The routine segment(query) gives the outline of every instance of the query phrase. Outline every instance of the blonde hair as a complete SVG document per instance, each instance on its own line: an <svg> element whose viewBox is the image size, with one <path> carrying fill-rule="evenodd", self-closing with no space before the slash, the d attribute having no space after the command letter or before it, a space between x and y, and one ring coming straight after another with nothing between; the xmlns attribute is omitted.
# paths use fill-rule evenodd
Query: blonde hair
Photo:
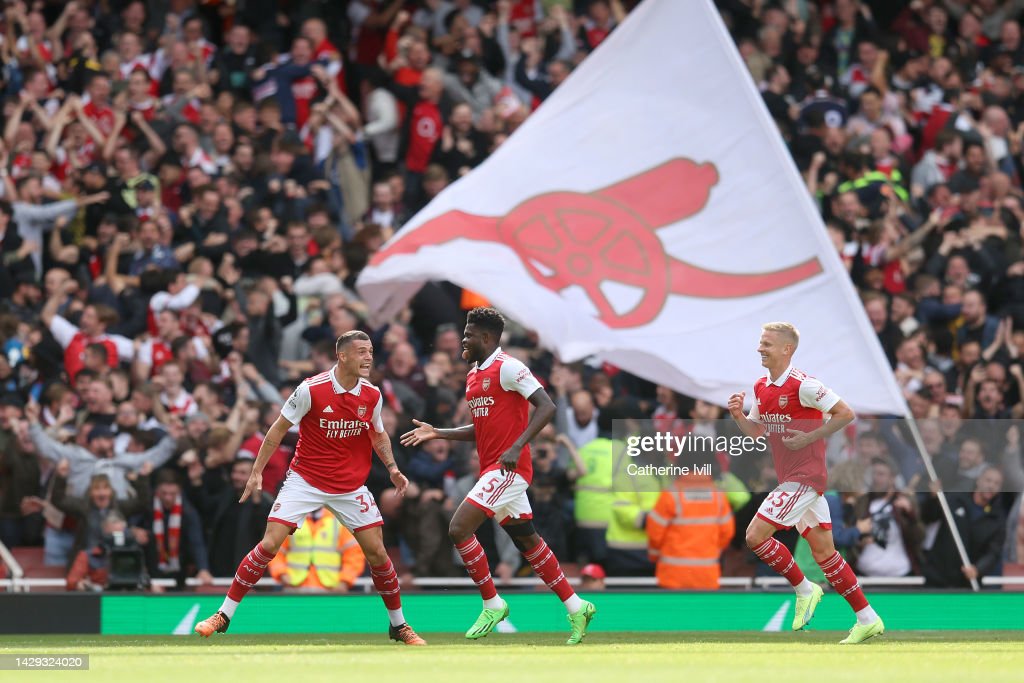
<svg viewBox="0 0 1024 683"><path fill-rule="evenodd" d="M784 336L788 342L792 344L795 350L799 343L799 332L791 323L785 322L770 322L762 325L762 329L766 331L778 333Z"/></svg>

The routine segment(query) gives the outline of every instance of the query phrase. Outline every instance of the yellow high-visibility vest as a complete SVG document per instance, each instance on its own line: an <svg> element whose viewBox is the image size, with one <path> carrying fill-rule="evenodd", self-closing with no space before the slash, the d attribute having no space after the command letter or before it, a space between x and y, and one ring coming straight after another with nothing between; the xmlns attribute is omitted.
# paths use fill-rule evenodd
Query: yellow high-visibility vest
<svg viewBox="0 0 1024 683"><path fill-rule="evenodd" d="M587 470L587 474L577 479L575 483L575 499L574 512L577 526L584 528L607 529L610 517L613 498L612 492L615 451L621 451L625 445L620 442L615 442L610 439L599 437L583 445L579 450L579 455Z"/></svg>
<svg viewBox="0 0 1024 683"><path fill-rule="evenodd" d="M317 579L326 589L334 588L339 584L342 559L342 553L338 546L341 525L332 514L324 514L318 522L308 519L306 523L291 536L286 557L288 569L286 576L288 584L298 586L303 584L311 568L316 572Z"/></svg>

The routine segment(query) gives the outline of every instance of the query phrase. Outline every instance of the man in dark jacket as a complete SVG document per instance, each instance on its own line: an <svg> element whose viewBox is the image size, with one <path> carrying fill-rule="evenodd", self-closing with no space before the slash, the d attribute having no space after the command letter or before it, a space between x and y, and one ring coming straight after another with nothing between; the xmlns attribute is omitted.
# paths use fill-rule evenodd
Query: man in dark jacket
<svg viewBox="0 0 1024 683"><path fill-rule="evenodd" d="M23 509L22 501L27 498L38 499L42 492L39 460L36 455L34 445L28 437L27 426L22 420L22 400L18 394L0 394L0 541L9 547L39 543L42 533L42 516L28 508Z"/></svg>
<svg viewBox="0 0 1024 683"><path fill-rule="evenodd" d="M225 487L209 500L210 506L207 511L211 520L209 559L211 574L220 577L233 576L235 569L251 548L262 539L267 519L274 499L265 493L253 496L241 504L237 503L252 471L254 461L250 458L239 458L232 464L230 485Z"/></svg>
<svg viewBox="0 0 1024 683"><path fill-rule="evenodd" d="M939 521L940 528L932 546L924 553L922 569L927 585L939 587L967 587L971 579L979 579L985 575L998 574L1001 569L1001 553L1005 535L1007 514L999 497L1004 478L997 467L987 467L978 478L973 493L948 493L947 500L970 561L969 565L963 565L955 545L948 523L944 520L938 498L933 494L925 500L921 507L922 521L926 524Z"/></svg>
<svg viewBox="0 0 1024 683"><path fill-rule="evenodd" d="M202 523L196 510L191 503L183 498L181 485L175 471L164 469L156 475L155 490L152 506L146 517L146 528L148 532L148 541L146 551L150 576L154 578L164 577L175 578L179 589L183 589L186 575L194 574L205 586L212 582L209 566L206 544L203 537Z"/></svg>

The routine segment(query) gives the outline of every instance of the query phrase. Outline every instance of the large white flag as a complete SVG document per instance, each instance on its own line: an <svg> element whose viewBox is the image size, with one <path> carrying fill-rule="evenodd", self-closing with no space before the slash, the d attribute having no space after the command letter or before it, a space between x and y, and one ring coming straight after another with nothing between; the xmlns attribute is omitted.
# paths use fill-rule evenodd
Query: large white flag
<svg viewBox="0 0 1024 683"><path fill-rule="evenodd" d="M379 322L397 313L426 280L447 280L481 293L512 318L537 331L543 344L567 362L593 355L644 378L721 405L732 391L749 389L762 370L755 350L763 321L791 320L803 334L795 364L829 385L858 412L904 414L905 406L887 361L803 183L711 0L645 0L489 160L438 196L393 238L362 273L357 286Z"/></svg>

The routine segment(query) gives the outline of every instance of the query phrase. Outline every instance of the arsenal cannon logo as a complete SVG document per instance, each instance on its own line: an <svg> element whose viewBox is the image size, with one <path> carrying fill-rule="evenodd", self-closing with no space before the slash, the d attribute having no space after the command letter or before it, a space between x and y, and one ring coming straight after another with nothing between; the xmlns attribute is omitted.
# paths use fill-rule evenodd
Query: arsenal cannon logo
<svg viewBox="0 0 1024 683"><path fill-rule="evenodd" d="M587 193L558 191L542 194L526 200L501 217L478 216L453 209L402 236L375 256L371 263L377 265L393 255L417 253L421 248L442 245L460 239L498 243L513 249L535 282L556 293L574 285L581 288L594 306L599 319L611 328L634 328L651 322L658 316L671 294L702 298L738 298L767 293L801 282L822 272L822 266L816 257L776 271L757 273L733 273L704 269L668 255L656 230L702 212L719 177L715 165L678 158L610 186ZM640 289L644 294L628 311L615 308L602 287L605 282Z"/></svg>

